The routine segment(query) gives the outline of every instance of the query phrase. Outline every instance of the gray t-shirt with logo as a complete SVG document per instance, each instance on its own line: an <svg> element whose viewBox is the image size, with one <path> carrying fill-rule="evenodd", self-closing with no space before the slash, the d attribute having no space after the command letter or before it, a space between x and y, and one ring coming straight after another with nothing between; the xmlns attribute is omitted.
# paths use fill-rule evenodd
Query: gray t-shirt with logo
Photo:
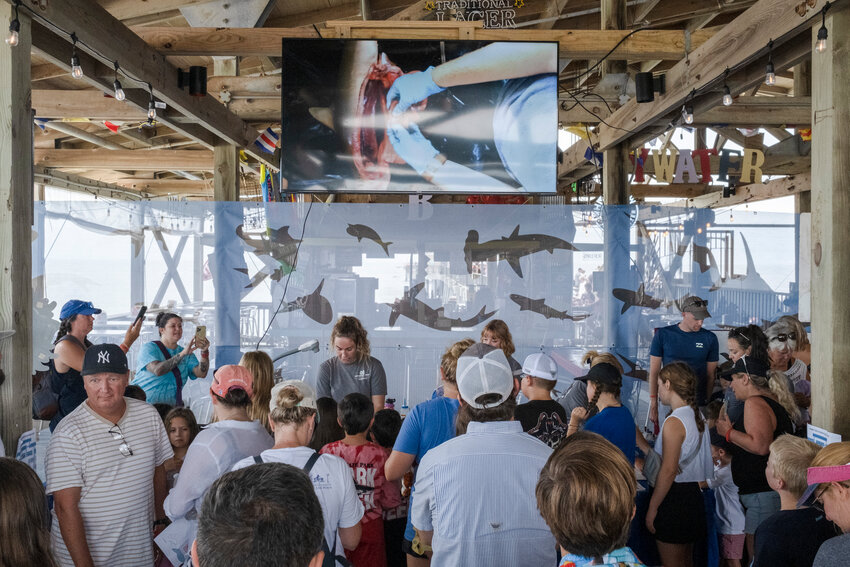
<svg viewBox="0 0 850 567"><path fill-rule="evenodd" d="M332 397L336 402L340 402L347 394L358 392L370 397L374 395L387 395L386 375L381 362L375 358L370 356L360 361L349 364L343 364L337 356L327 360L321 364L318 375L316 387L318 397Z"/></svg>

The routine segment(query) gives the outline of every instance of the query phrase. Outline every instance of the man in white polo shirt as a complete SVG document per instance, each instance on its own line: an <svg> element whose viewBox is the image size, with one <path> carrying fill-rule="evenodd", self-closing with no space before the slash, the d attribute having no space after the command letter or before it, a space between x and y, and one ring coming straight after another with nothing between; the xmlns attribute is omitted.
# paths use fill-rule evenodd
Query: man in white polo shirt
<svg viewBox="0 0 850 567"><path fill-rule="evenodd" d="M477 342L458 358L456 377L460 396L459 425L468 423L465 433L430 450L422 459L417 474L411 519L421 544L433 547L432 565L542 566L551 567L557 560L555 540L536 507L535 489L540 472L552 452L549 446L524 432L520 423L513 420L515 400L510 398L515 383L508 362L502 350Z"/></svg>
<svg viewBox="0 0 850 567"><path fill-rule="evenodd" d="M54 496L54 521L51 536L55 556L61 567L107 567L152 565L154 560L152 542L154 518L165 518L162 508L166 490L163 463L174 455L158 412L150 404L122 396L129 378L126 354L115 344L104 344L91 346L85 353L82 374L88 399L60 421L51 438L46 459L47 492Z"/></svg>

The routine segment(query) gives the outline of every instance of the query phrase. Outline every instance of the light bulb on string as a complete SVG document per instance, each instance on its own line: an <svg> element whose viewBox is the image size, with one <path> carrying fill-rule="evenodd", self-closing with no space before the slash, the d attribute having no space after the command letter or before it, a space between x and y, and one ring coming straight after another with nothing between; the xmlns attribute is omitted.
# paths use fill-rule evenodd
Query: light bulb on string
<svg viewBox="0 0 850 567"><path fill-rule="evenodd" d="M5 41L10 47L14 47L18 45L20 41L19 31L20 33L20 22L18 12L18 8L20 4L20 0L16 0L15 5L15 18L10 22L9 29L9 33L5 40Z"/></svg>
<svg viewBox="0 0 850 567"><path fill-rule="evenodd" d="M822 9L822 25L818 31L816 44L815 47L815 51L819 53L825 52L827 47L828 31L825 24L825 17L826 13L830 6L828 1Z"/></svg>
<svg viewBox="0 0 850 567"><path fill-rule="evenodd" d="M115 79L113 84L114 94L114 98L119 101L125 101L126 96L118 79L119 64L117 60L114 63L115 75Z"/></svg>
<svg viewBox="0 0 850 567"><path fill-rule="evenodd" d="M682 111L682 115L684 120L686 124L693 124L694 120L693 107L689 104L684 104Z"/></svg>
<svg viewBox="0 0 850 567"><path fill-rule="evenodd" d="M723 93L722 102L724 106L730 106L733 104L733 100L730 89L727 82L729 73L729 68L727 67L724 74L724 78Z"/></svg>
<svg viewBox="0 0 850 567"><path fill-rule="evenodd" d="M156 119L157 115L156 111L156 107L151 85L149 82L148 85L150 94L150 98L149 102L147 115L149 120L152 121Z"/></svg>
<svg viewBox="0 0 850 567"><path fill-rule="evenodd" d="M697 228L697 234L702 234L703 231L701 227L699 228Z"/></svg>
<svg viewBox="0 0 850 567"><path fill-rule="evenodd" d="M711 223L709 222L707 222L706 225L706 229L710 228L711 227Z"/></svg>
<svg viewBox="0 0 850 567"><path fill-rule="evenodd" d="M73 78L77 79L81 79L83 76L83 70L80 64L79 58L77 54L76 46L78 39L75 33L71 33L71 38L73 45L72 49L71 64L71 74Z"/></svg>
<svg viewBox="0 0 850 567"><path fill-rule="evenodd" d="M772 56L773 40L771 39L768 44L768 62L766 68L765 80L764 83L769 86L772 86L776 84L776 78L774 65L772 61Z"/></svg>

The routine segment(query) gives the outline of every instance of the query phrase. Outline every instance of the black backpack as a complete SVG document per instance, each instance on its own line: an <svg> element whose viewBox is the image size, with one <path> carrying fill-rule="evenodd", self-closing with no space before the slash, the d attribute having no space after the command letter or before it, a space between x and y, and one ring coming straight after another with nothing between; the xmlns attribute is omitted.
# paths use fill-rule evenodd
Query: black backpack
<svg viewBox="0 0 850 567"><path fill-rule="evenodd" d="M323 537L322 546L322 550L324 553L322 567L335 567L338 565L345 567L351 567L351 564L344 555L336 555L336 538L334 538L333 547L329 548L327 541ZM301 469L309 476L311 469L320 456L315 450L308 460ZM261 464L264 462L260 454L253 457L256 464Z"/></svg>

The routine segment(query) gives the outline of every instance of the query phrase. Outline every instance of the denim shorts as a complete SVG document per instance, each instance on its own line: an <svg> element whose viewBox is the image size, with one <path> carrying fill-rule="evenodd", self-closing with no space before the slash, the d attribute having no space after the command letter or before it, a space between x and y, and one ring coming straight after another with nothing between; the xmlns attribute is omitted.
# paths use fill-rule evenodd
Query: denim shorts
<svg viewBox="0 0 850 567"><path fill-rule="evenodd" d="M740 500L745 512L745 534L754 534L759 525L766 519L780 510L781 504L779 494L773 491L741 495Z"/></svg>

